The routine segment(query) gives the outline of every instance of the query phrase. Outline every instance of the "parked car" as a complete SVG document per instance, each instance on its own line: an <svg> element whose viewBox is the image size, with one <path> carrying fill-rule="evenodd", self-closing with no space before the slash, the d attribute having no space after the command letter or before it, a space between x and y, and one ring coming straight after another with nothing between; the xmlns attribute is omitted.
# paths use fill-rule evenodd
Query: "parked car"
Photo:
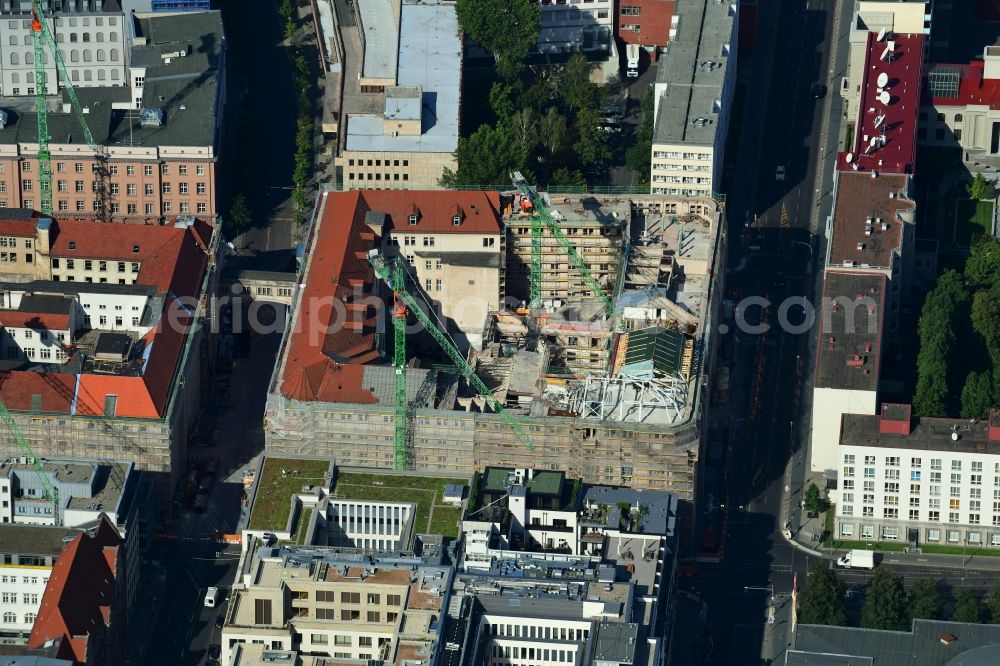
<svg viewBox="0 0 1000 666"><path fill-rule="evenodd" d="M818 83L814 83L811 88L811 93L815 99L821 99L826 96L827 91L827 87L825 85Z"/></svg>
<svg viewBox="0 0 1000 666"><path fill-rule="evenodd" d="M777 166L775 174L775 180L778 182L783 182L785 179L785 166Z"/></svg>

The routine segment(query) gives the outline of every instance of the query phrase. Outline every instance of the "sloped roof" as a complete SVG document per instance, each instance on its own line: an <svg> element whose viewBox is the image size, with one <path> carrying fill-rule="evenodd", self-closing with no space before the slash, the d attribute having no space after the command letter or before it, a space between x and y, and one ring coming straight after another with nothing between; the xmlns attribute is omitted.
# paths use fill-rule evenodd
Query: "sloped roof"
<svg viewBox="0 0 1000 666"><path fill-rule="evenodd" d="M111 605L114 601L115 579L117 572L117 549L122 543L121 537L106 515L102 513L97 533L92 537L82 532L64 548L55 564L44 592L38 614L28 641L29 648L42 648L48 640L61 641L58 657L86 664L90 638L108 627Z"/></svg>
<svg viewBox="0 0 1000 666"><path fill-rule="evenodd" d="M495 191L459 191L437 190L416 191L400 190L372 190L361 193L371 211L388 214L391 222L391 227L395 233L453 233L500 234L500 194ZM418 216L417 225L409 225L408 217L415 212ZM462 223L457 226L452 223L456 215L462 216Z"/></svg>

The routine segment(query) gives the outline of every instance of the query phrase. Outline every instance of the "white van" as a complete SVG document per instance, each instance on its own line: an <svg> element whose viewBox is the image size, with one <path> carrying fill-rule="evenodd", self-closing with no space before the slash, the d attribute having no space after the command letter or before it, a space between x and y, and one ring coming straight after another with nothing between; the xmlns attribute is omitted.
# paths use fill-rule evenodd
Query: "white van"
<svg viewBox="0 0 1000 666"><path fill-rule="evenodd" d="M638 76L639 72L640 46L636 44L626 44L626 56L627 64L626 73L628 78L634 78Z"/></svg>
<svg viewBox="0 0 1000 666"><path fill-rule="evenodd" d="M215 607L216 605L219 591L218 588L213 586L208 588L206 594L204 598L204 607Z"/></svg>

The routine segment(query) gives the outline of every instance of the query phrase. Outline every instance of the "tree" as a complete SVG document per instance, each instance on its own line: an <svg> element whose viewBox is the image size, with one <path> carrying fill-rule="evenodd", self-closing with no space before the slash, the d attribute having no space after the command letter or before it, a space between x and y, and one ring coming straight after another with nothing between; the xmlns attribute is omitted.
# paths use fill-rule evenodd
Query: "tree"
<svg viewBox="0 0 1000 666"><path fill-rule="evenodd" d="M984 178L981 172L977 172L972 180L967 187L970 198L976 200L993 199L996 195L996 189L994 183Z"/></svg>
<svg viewBox="0 0 1000 666"><path fill-rule="evenodd" d="M564 148L568 137L568 128L566 118L554 107L550 107L545 115L541 117L540 124L540 140L543 147L550 156L554 155Z"/></svg>
<svg viewBox="0 0 1000 666"><path fill-rule="evenodd" d="M817 559L810 564L809 575L802 591L798 596L798 622L805 624L820 624L846 626L847 618L843 604L844 586L825 560Z"/></svg>
<svg viewBox="0 0 1000 666"><path fill-rule="evenodd" d="M516 110L512 98L514 90L513 86L503 82L497 81L492 84L489 95L489 103L498 122L504 121L513 116Z"/></svg>
<svg viewBox="0 0 1000 666"><path fill-rule="evenodd" d="M972 253L966 262L964 274L966 281L974 288L989 288L1000 285L1000 241L992 237L985 237L970 248Z"/></svg>
<svg viewBox="0 0 1000 666"><path fill-rule="evenodd" d="M1000 581L996 581L990 591L987 600L987 605L990 617L990 623L995 624L1000 624Z"/></svg>
<svg viewBox="0 0 1000 666"><path fill-rule="evenodd" d="M533 109L526 108L514 113L509 122L510 129L518 145L520 152L518 162L522 164L528 164L539 141L539 126L538 117Z"/></svg>
<svg viewBox="0 0 1000 666"><path fill-rule="evenodd" d="M638 131L636 143L626 151L626 165L637 175L642 183L649 179L654 119L654 98L653 87L648 87L642 101L642 122Z"/></svg>
<svg viewBox="0 0 1000 666"><path fill-rule="evenodd" d="M968 299L968 294L960 276L953 270L947 270L938 279L936 286L925 299L918 326L920 345L917 361L917 385L913 403L914 409L919 416L945 416L948 407L949 387L949 359L955 343L955 323Z"/></svg>
<svg viewBox="0 0 1000 666"><path fill-rule="evenodd" d="M986 616L986 609L979 597L975 592L969 589L961 589L956 596L956 602L952 616L952 620L956 622L977 623L983 622Z"/></svg>
<svg viewBox="0 0 1000 666"><path fill-rule="evenodd" d="M481 125L471 136L459 139L458 147L455 153L457 170L446 168L440 182L443 187L455 189L460 187L489 186L506 183L509 179L509 172L513 170L524 170L524 165L521 161L520 148L516 138L505 123L501 123L495 126ZM525 176L531 180L526 172Z"/></svg>
<svg viewBox="0 0 1000 666"><path fill-rule="evenodd" d="M587 183L583 174L578 170L571 170L565 167L557 170L552 174L551 181L551 185L573 186L575 187L586 188Z"/></svg>
<svg viewBox="0 0 1000 666"><path fill-rule="evenodd" d="M981 419L986 418L993 403L993 385L991 373L971 371L968 375L961 394L961 419Z"/></svg>
<svg viewBox="0 0 1000 666"><path fill-rule="evenodd" d="M252 223L252 214L247 204L245 195L241 192L236 195L232 201L228 217L228 221L232 229L238 233L250 227Z"/></svg>
<svg viewBox="0 0 1000 666"><path fill-rule="evenodd" d="M591 165L606 160L610 158L610 152L607 145L607 134L603 129L602 117L595 111L585 108L578 112L576 122L579 138L577 146L577 154L581 163L585 165Z"/></svg>
<svg viewBox="0 0 1000 666"><path fill-rule="evenodd" d="M878 566L875 570L873 579L867 590L861 618L861 627L873 629L894 630L908 630L911 624L909 615L908 600L904 589L902 577L883 566Z"/></svg>
<svg viewBox="0 0 1000 666"><path fill-rule="evenodd" d="M595 110L599 107L602 89L590 80L591 65L583 54L578 52L573 54L563 68L558 78L557 89L566 107L577 111L587 108Z"/></svg>
<svg viewBox="0 0 1000 666"><path fill-rule="evenodd" d="M540 28L540 5L529 0L456 0L456 12L459 25L478 45L493 54L497 71L504 79L511 80L517 78L530 51L537 41Z"/></svg>
<svg viewBox="0 0 1000 666"><path fill-rule="evenodd" d="M910 596L910 615L914 618L938 620L943 618L943 604L939 582L933 579L922 578L915 581Z"/></svg>
<svg viewBox="0 0 1000 666"><path fill-rule="evenodd" d="M808 487L804 497L805 507L806 510L812 513L821 511L823 502L822 501L820 490L814 482Z"/></svg>

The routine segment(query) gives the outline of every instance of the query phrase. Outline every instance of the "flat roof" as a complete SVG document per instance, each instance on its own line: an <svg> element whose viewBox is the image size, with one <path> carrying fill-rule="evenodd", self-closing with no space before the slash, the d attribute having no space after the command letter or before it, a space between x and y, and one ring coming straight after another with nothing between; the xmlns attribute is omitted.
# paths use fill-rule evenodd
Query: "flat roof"
<svg viewBox="0 0 1000 666"><path fill-rule="evenodd" d="M895 35L891 41L894 48L889 50L890 40L879 41L877 33L869 32L860 93L859 116L856 120L851 162L843 152L838 158L838 169L843 170L877 171L881 173L913 173L916 154L916 139L922 83L924 35Z"/></svg>
<svg viewBox="0 0 1000 666"><path fill-rule="evenodd" d="M942 666L946 665L987 666L1000 662L1000 625L978 624L918 619L913 621L911 631L895 631L816 625L797 625L793 647L789 651L789 664L876 664L880 666ZM946 645L940 638L948 634L956 639ZM844 661L845 656L854 658Z"/></svg>
<svg viewBox="0 0 1000 666"><path fill-rule="evenodd" d="M675 14L679 16L678 34L667 46L667 51L657 66L656 90L660 93L657 103L654 143L688 143L698 145L714 145L718 117L730 51L735 15L730 12L731 2L720 3L709 0L696 0L690 3L678 4Z"/></svg>
<svg viewBox="0 0 1000 666"><path fill-rule="evenodd" d="M79 531L62 527L42 526L4 523L0 525L0 553L10 554L57 555L61 552L66 543L66 536L73 537Z"/></svg>
<svg viewBox="0 0 1000 666"><path fill-rule="evenodd" d="M820 330L816 364L815 387L851 390L875 391L878 383L883 329L885 317L885 293L887 277L879 272L850 272L849 271L826 271L822 311L816 313Z"/></svg>
<svg viewBox="0 0 1000 666"><path fill-rule="evenodd" d="M350 114L347 120L346 150L351 151L453 153L458 145L462 55L462 44L454 4L439 4L437 0L405 0L401 9L398 54L390 48L390 52L398 61L397 86L419 87L422 91L421 102L422 127L419 135L392 134L384 129L385 109L376 114ZM366 63L371 48L366 48Z"/></svg>
<svg viewBox="0 0 1000 666"><path fill-rule="evenodd" d="M598 662L609 662L621 664L633 664L634 660L639 626L634 623L617 623L601 622L596 625L593 646L593 661Z"/></svg>
<svg viewBox="0 0 1000 666"><path fill-rule="evenodd" d="M400 30L400 18L394 6L398 6L399 0L357 0L357 14L362 24L364 51L362 76L366 78L389 79L395 80L397 72L396 48L399 40Z"/></svg>
<svg viewBox="0 0 1000 666"><path fill-rule="evenodd" d="M974 60L967 64L936 64L928 72L928 84L925 88L926 94L934 107L964 106L987 106L993 110L1000 109L1000 79L987 79L985 75L985 60Z"/></svg>
<svg viewBox="0 0 1000 666"><path fill-rule="evenodd" d="M943 452L1000 455L1000 439L990 441L988 421L972 422L962 419L922 417L914 419L910 435L880 431L880 419L878 415L844 414L842 422L840 445L939 451ZM958 441L951 438L954 432L959 435Z"/></svg>
<svg viewBox="0 0 1000 666"><path fill-rule="evenodd" d="M886 174L873 178L870 173L843 172L838 175L838 182L829 258L830 265L863 266L886 268L892 267L892 254L901 250L903 224L914 222L915 202L908 198L909 176L902 174Z"/></svg>

